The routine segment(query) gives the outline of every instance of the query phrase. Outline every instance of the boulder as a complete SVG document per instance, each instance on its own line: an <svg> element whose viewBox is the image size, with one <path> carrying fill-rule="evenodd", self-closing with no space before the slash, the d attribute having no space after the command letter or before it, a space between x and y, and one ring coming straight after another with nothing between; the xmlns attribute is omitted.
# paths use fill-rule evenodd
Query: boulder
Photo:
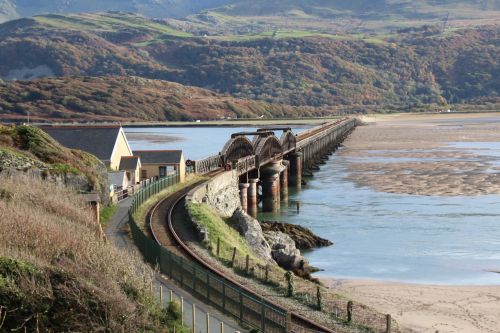
<svg viewBox="0 0 500 333"><path fill-rule="evenodd" d="M300 251L296 248L295 243L291 237L284 233L279 231L269 231L264 233L265 237L267 241L271 247L271 254L273 259L283 268L287 270L295 270L303 268L307 264L307 260L301 255Z"/></svg>
<svg viewBox="0 0 500 333"><path fill-rule="evenodd" d="M301 250L333 245L333 243L326 239L321 238L313 233L308 229L304 227L297 225L272 221L264 221L260 223L262 228L265 232L270 231L277 231L282 232L290 236L294 240L296 248Z"/></svg>
<svg viewBox="0 0 500 333"><path fill-rule="evenodd" d="M260 258L270 262L275 263L271 255L271 248L265 238L261 227L259 222L255 219L248 215L240 208L239 208L234 211L232 218L233 227L244 237L249 247L253 249L254 253L260 257Z"/></svg>

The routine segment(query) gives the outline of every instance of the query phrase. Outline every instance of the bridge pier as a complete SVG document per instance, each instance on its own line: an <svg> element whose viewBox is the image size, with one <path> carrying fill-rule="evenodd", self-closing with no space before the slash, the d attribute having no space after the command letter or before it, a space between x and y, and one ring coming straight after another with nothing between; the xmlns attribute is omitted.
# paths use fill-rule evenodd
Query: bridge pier
<svg viewBox="0 0 500 333"><path fill-rule="evenodd" d="M290 163L288 161L284 160L282 162L284 168L280 175L280 188L281 200L284 201L288 201L288 171Z"/></svg>
<svg viewBox="0 0 500 333"><path fill-rule="evenodd" d="M295 187L300 188L302 183L302 153L300 152L296 152L290 155L290 184Z"/></svg>
<svg viewBox="0 0 500 333"><path fill-rule="evenodd" d="M279 192L280 184L280 174L283 170L283 166L281 165L281 161L275 161L268 167L264 168L261 172L262 192L263 212L275 212L279 209L280 205L280 190Z"/></svg>
<svg viewBox="0 0 500 333"><path fill-rule="evenodd" d="M260 180L258 178L254 178L249 180L249 187L247 191L247 212L250 216L255 217L257 216L258 202L258 193L257 184Z"/></svg>
<svg viewBox="0 0 500 333"><path fill-rule="evenodd" d="M248 193L249 183L240 183L239 186L240 201L241 203L242 209L246 212L247 212L248 202Z"/></svg>

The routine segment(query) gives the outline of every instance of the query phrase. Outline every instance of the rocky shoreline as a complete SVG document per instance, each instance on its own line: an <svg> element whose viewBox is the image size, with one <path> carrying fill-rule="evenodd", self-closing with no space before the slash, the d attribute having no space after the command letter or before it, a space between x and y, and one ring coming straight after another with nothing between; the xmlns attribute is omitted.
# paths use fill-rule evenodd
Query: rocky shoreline
<svg viewBox="0 0 500 333"><path fill-rule="evenodd" d="M307 259L301 255L300 250L306 250L325 246L329 246L333 244L331 241L321 238L308 229L301 226L287 223L274 221L261 221L260 223L264 236L271 247L271 254L274 260L284 269L291 270L298 276L319 283L319 281L311 276L314 272L320 271L321 269L310 265Z"/></svg>
<svg viewBox="0 0 500 333"><path fill-rule="evenodd" d="M261 221L260 223L263 231L266 232L272 231L276 231L284 233L291 237L295 243L296 248L300 250L306 250L321 247L330 246L334 244L331 241L320 237L316 235L309 229L298 225L281 222L273 221Z"/></svg>

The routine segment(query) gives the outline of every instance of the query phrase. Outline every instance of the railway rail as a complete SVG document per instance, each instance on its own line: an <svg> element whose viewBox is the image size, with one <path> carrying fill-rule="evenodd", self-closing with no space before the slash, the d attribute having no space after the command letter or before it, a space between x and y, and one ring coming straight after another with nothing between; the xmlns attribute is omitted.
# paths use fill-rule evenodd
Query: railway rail
<svg viewBox="0 0 500 333"><path fill-rule="evenodd" d="M159 201L149 212L149 222L154 240L159 244L167 248L171 251L193 261L202 267L224 280L236 286L240 289L253 296L257 299L262 299L262 297L256 293L207 263L188 246L178 234L174 228L173 219L174 212L184 200L188 192L193 188L200 185L203 181L192 185ZM298 326L303 329L292 329L289 331L298 332L317 332L334 333L334 331L328 328L318 324L305 317L300 314L291 312L281 306L270 301L265 301L274 307L290 314L291 323L294 328ZM212 177L224 171L218 170L210 173Z"/></svg>

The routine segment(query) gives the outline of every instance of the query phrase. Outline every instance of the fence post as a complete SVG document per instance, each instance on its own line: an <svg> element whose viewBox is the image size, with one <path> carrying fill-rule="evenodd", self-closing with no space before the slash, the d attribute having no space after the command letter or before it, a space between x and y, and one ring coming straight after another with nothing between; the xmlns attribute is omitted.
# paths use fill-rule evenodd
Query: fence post
<svg viewBox="0 0 500 333"><path fill-rule="evenodd" d="M183 257L178 258L180 259L180 280L181 286L184 286L184 280L183 282L184 278L183 280L184 274L184 270Z"/></svg>
<svg viewBox="0 0 500 333"><path fill-rule="evenodd" d="M261 331L264 332L265 332L265 323L266 319L265 310L265 302L263 298L261 300Z"/></svg>
<svg viewBox="0 0 500 333"><path fill-rule="evenodd" d="M207 304L210 304L210 278L208 270L206 272L206 281L207 297Z"/></svg>
<svg viewBox="0 0 500 333"><path fill-rule="evenodd" d="M323 307L322 300L322 296L321 291L319 286L317 286L316 295L317 293L317 308L320 312L321 311Z"/></svg>
<svg viewBox="0 0 500 333"><path fill-rule="evenodd" d="M386 333L391 333L392 319L390 314L387 314L386 317Z"/></svg>
<svg viewBox="0 0 500 333"><path fill-rule="evenodd" d="M287 297L292 297L294 293L294 292L293 273L291 271L287 271L285 274L285 277L287 281Z"/></svg>
<svg viewBox="0 0 500 333"><path fill-rule="evenodd" d="M160 285L160 302L163 308L163 287L164 286Z"/></svg>
<svg viewBox="0 0 500 333"><path fill-rule="evenodd" d="M193 291L196 291L196 267L193 261L192 266L192 272L193 278L192 276L193 282Z"/></svg>
<svg viewBox="0 0 500 333"><path fill-rule="evenodd" d="M249 275L249 254L247 254L246 257L246 264L245 269L246 275Z"/></svg>
<svg viewBox="0 0 500 333"><path fill-rule="evenodd" d="M196 333L196 306L194 302L193 301L192 308L192 332L195 333Z"/></svg>
<svg viewBox="0 0 500 333"><path fill-rule="evenodd" d="M218 238L217 241L217 246L216 253L218 259L220 256L220 238Z"/></svg>
<svg viewBox="0 0 500 333"><path fill-rule="evenodd" d="M269 266L270 265L266 264L265 269L265 283L268 283L269 277Z"/></svg>
<svg viewBox="0 0 500 333"><path fill-rule="evenodd" d="M224 333L224 324L221 320L220 325L220 333Z"/></svg>
<svg viewBox="0 0 500 333"><path fill-rule="evenodd" d="M233 249L233 251L231 263L231 267L234 267L235 260L237 249L235 246Z"/></svg>
<svg viewBox="0 0 500 333"><path fill-rule="evenodd" d="M240 312L240 320L243 324L243 293L241 289L239 291L239 304L240 310L239 308Z"/></svg>
<svg viewBox="0 0 500 333"><path fill-rule="evenodd" d="M225 291L225 287L226 285L224 281L222 283L222 307L225 312L226 295Z"/></svg>
<svg viewBox="0 0 500 333"><path fill-rule="evenodd" d="M352 315L353 307L353 303L352 301L348 301L347 306L347 319L348 323L352 322Z"/></svg>
<svg viewBox="0 0 500 333"><path fill-rule="evenodd" d="M180 300L181 306L181 325L184 325L184 300L182 295Z"/></svg>
<svg viewBox="0 0 500 333"><path fill-rule="evenodd" d="M169 302L172 302L173 300L173 290L170 290L169 293Z"/></svg>
<svg viewBox="0 0 500 333"><path fill-rule="evenodd" d="M210 333L210 316L208 312L206 314L206 333Z"/></svg>

